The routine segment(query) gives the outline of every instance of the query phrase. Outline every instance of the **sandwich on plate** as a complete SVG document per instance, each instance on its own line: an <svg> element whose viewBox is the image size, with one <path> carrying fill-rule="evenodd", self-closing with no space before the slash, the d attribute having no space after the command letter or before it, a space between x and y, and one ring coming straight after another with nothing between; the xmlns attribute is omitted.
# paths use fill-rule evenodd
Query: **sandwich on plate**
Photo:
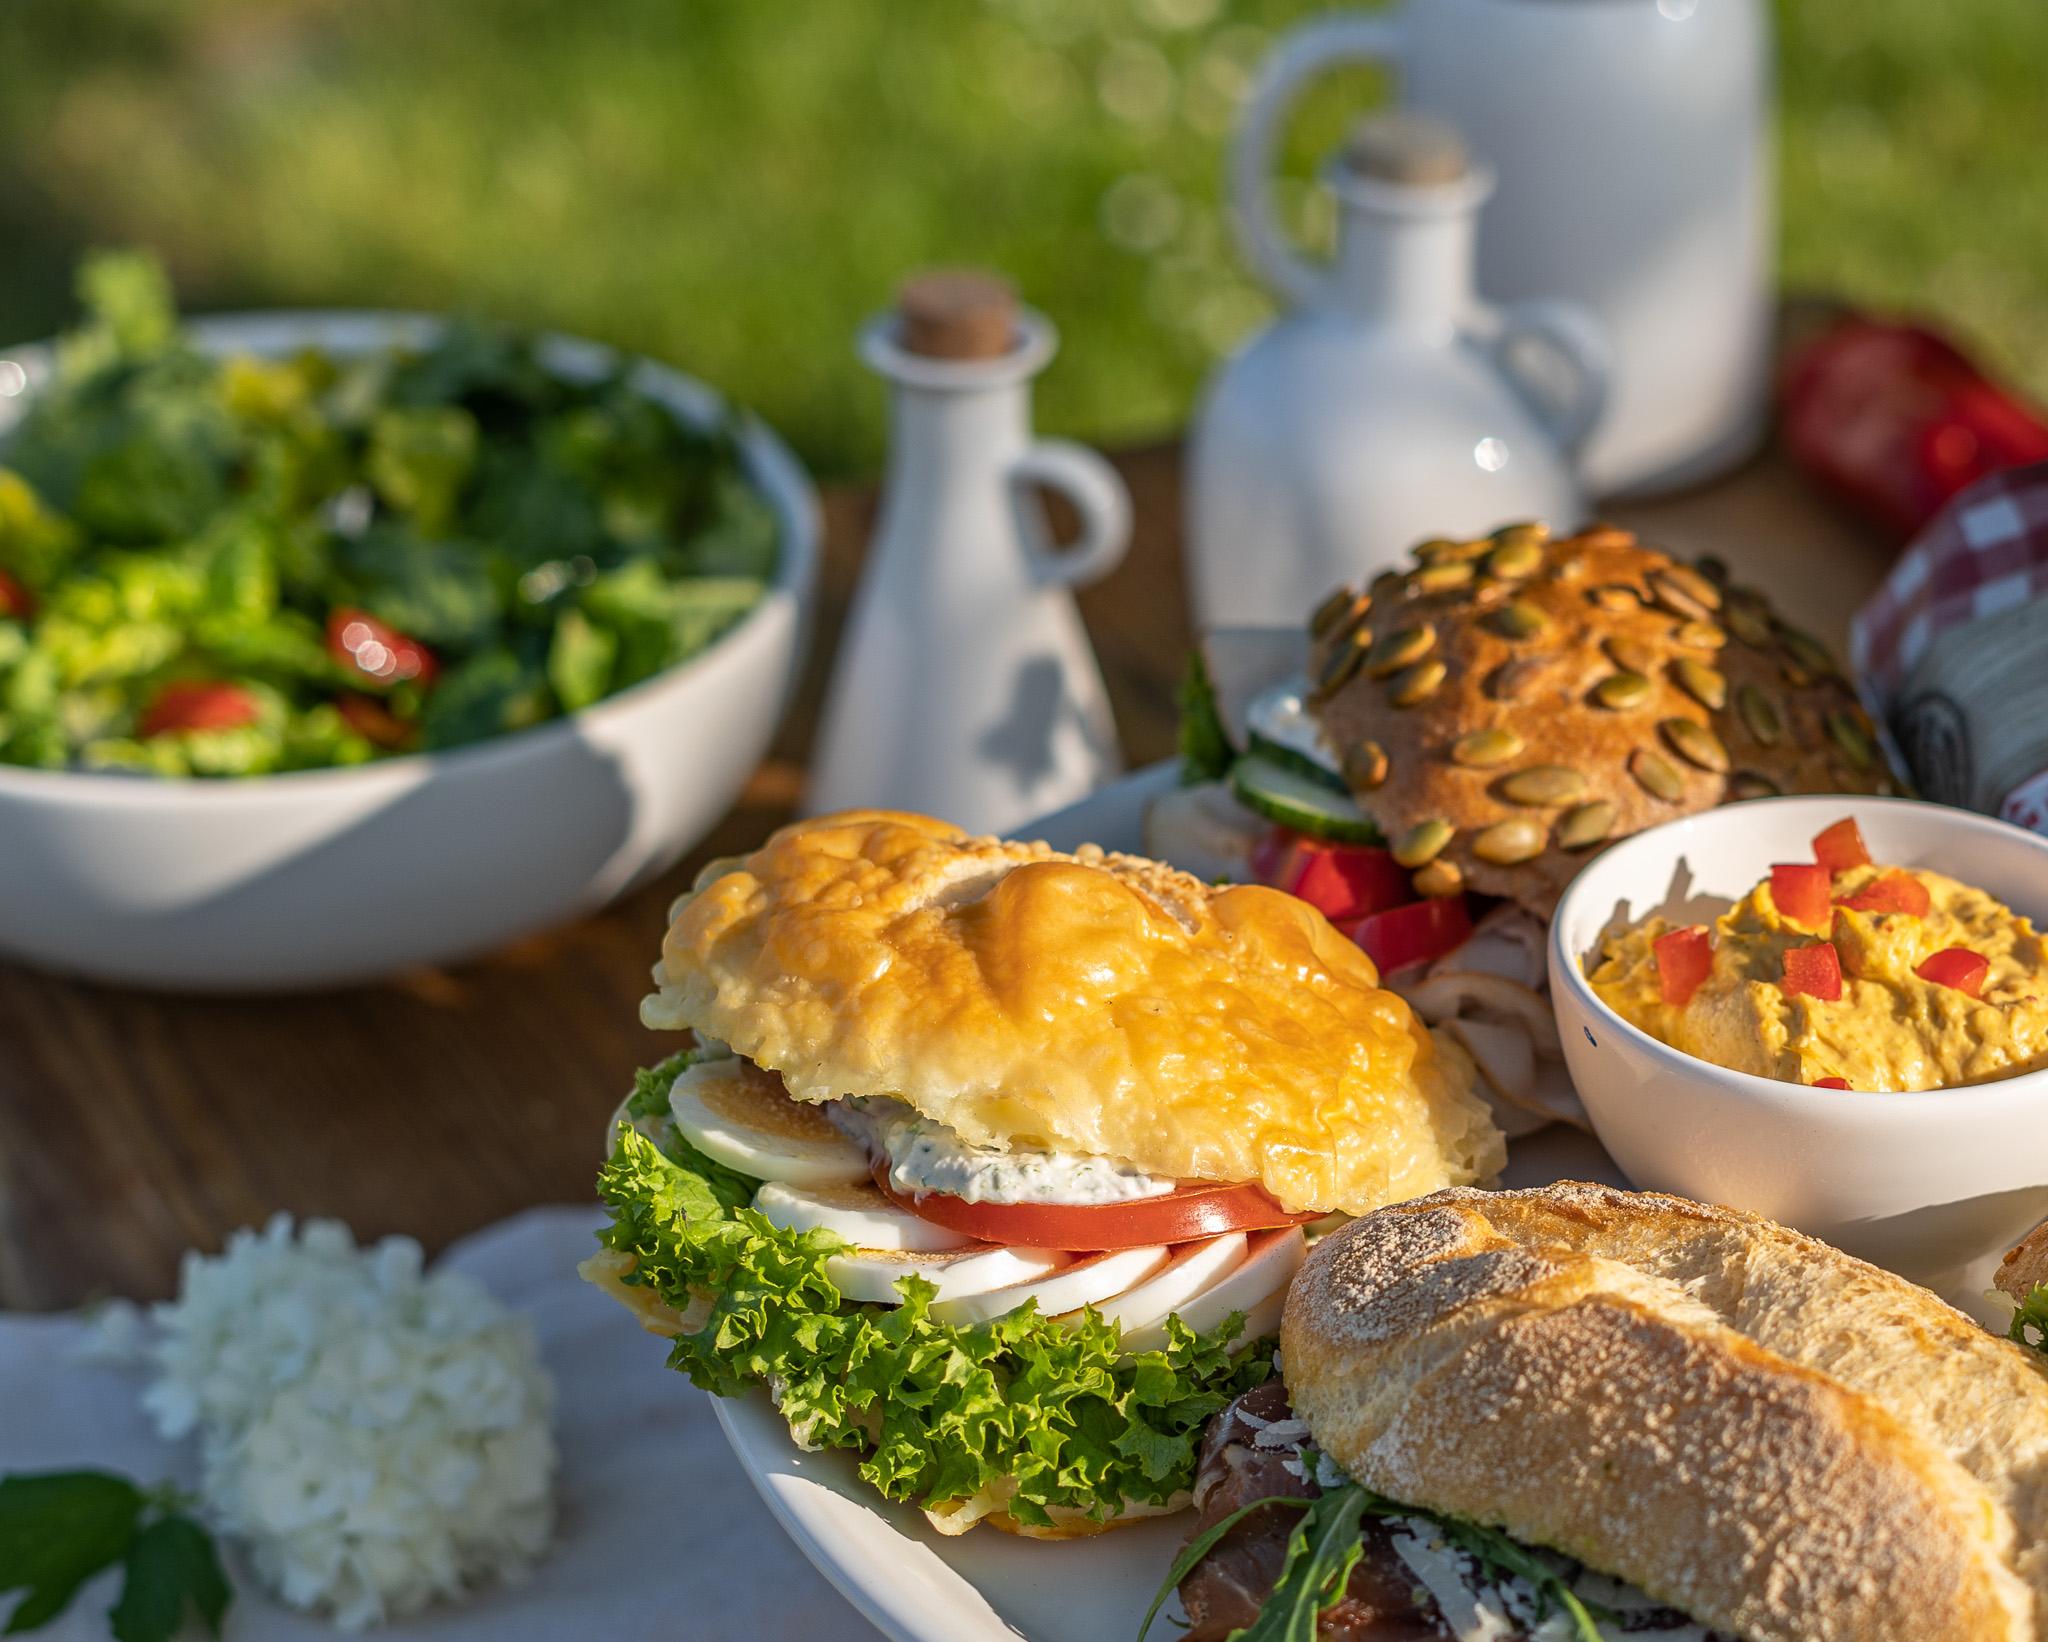
<svg viewBox="0 0 2048 1642"><path fill-rule="evenodd" d="M1288 1638L1308 1642L1572 1642L1731 1639L1753 1642L2030 1642L2048 1634L2048 1360L1991 1334L1918 1287L1759 1217L1673 1198L1567 1182L1531 1192L1448 1191L1357 1219L1318 1243L1289 1294L1282 1333L1285 1377L1243 1395L1210 1426L1196 1488L1200 1517L1170 1576L1192 1621L1186 1642Z"/></svg>
<svg viewBox="0 0 2048 1642"><path fill-rule="evenodd" d="M2044 1223L2007 1254L1996 1275L1997 1288L2015 1302L2017 1308L2011 1327L2011 1337L2048 1355L2048 1223Z"/></svg>
<svg viewBox="0 0 2048 1642"><path fill-rule="evenodd" d="M613 1218L585 1272L671 1342L670 1363L720 1396L766 1388L803 1446L853 1450L868 1483L954 1533L984 1521L1027 1536L1062 1537L1187 1504L1203 1425L1240 1392L1267 1379L1280 1304L1316 1222L1495 1174L1504 1148L1461 1050L1440 1046L1359 949L1305 902L1256 885L1220 888L1140 857L979 838L922 816L856 811L786 827L752 855L715 862L677 904L642 1019L653 1029L690 1032L693 1044L639 1077L599 1185Z"/></svg>
<svg viewBox="0 0 2048 1642"><path fill-rule="evenodd" d="M1153 804L1146 838L1152 853L1205 877L1264 882L1308 899L1360 944L1421 1015L1460 1038L1511 1136L1560 1117L1583 1124L1545 997L1544 930L1564 885L1602 844L1720 803L1782 793L1895 791L1874 727L1823 644L1778 619L1760 593L1676 560L1611 526L1554 539L1538 524L1519 524L1478 539L1423 542L1413 568L1335 591L1311 616L1307 632L1224 630L1206 637L1183 703L1183 788Z"/></svg>

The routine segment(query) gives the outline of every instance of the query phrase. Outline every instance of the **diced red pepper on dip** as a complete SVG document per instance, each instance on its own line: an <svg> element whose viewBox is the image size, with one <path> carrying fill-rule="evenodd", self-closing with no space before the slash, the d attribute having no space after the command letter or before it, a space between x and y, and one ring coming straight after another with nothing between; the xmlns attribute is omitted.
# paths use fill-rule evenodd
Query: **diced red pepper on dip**
<svg viewBox="0 0 2048 1642"><path fill-rule="evenodd" d="M1915 974L1928 982L1960 991L1973 998L1979 996L1988 973L1989 959L1967 948L1953 947L1936 952L1916 966Z"/></svg>
<svg viewBox="0 0 2048 1642"><path fill-rule="evenodd" d="M1788 921L1810 929L1828 928L1832 922L1831 875L1825 866L1800 864L1774 864L1771 868L1771 897L1780 915Z"/></svg>
<svg viewBox="0 0 2048 1642"><path fill-rule="evenodd" d="M1901 913L1925 918L1932 906L1930 892L1913 874L1899 869L1889 869L1854 895L1844 898L1840 904L1853 910L1868 913Z"/></svg>
<svg viewBox="0 0 2048 1642"><path fill-rule="evenodd" d="M1838 1076L1830 1076L1814 1080L1810 1087L1843 1091L1851 1091L1853 1087L1846 1079Z"/></svg>
<svg viewBox="0 0 2048 1642"><path fill-rule="evenodd" d="M1704 925L1671 930L1655 940L1652 949L1662 1000L1673 1007L1684 1007L1712 970L1712 953L1708 931Z"/></svg>
<svg viewBox="0 0 2048 1642"><path fill-rule="evenodd" d="M1462 945L1473 931L1464 896L1450 896L1422 900L1336 925L1360 946L1384 975L1413 964L1433 961Z"/></svg>
<svg viewBox="0 0 2048 1642"><path fill-rule="evenodd" d="M255 722L260 712L255 698L246 688L230 682L193 680L167 683L158 692L137 722L137 736L147 739L166 734L242 727Z"/></svg>
<svg viewBox="0 0 2048 1642"><path fill-rule="evenodd" d="M1834 875L1854 868L1872 865L1872 860L1856 820L1852 817L1846 817L1825 829L1812 840L1816 862Z"/></svg>
<svg viewBox="0 0 2048 1642"><path fill-rule="evenodd" d="M1842 972L1837 950L1831 942L1821 942L1789 949L1783 955L1783 989L1787 996L1810 996L1822 1001L1838 1001L1842 995Z"/></svg>
<svg viewBox="0 0 2048 1642"><path fill-rule="evenodd" d="M387 686L409 681L425 686L432 682L439 668L434 655L425 646L363 610L341 606L329 614L326 637L329 653L366 683Z"/></svg>
<svg viewBox="0 0 2048 1642"><path fill-rule="evenodd" d="M0 617L25 619L33 614L36 604L35 596L22 582L5 570L0 570Z"/></svg>

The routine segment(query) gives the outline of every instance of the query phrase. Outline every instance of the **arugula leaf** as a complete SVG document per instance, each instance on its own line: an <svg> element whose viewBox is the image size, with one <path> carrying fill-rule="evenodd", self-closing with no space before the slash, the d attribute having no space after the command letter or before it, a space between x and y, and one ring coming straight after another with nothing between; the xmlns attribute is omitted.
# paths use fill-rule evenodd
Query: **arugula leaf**
<svg viewBox="0 0 2048 1642"><path fill-rule="evenodd" d="M184 1628L188 1609L196 1612L211 1634L218 1636L232 1593L209 1535L198 1523L182 1513L172 1512L161 1516L136 1535L129 1551L121 1594L110 1614L112 1633L119 1642L171 1642Z"/></svg>
<svg viewBox="0 0 2048 1642"><path fill-rule="evenodd" d="M827 1275L826 1262L843 1244L829 1233L776 1228L668 1134L660 1145L623 1125L598 1187L614 1218L599 1240L635 1259L631 1277L679 1311L708 1301L704 1325L674 1340L669 1363L707 1392L731 1396L773 1379L778 1406L800 1443L858 1453L862 1477L887 1497L937 1507L998 1488L1011 1516L1043 1526L1057 1507L1108 1517L1129 1501L1163 1503L1191 1485L1204 1425L1233 1397L1270 1377L1270 1342L1231 1354L1243 1317L1199 1338L1174 1321L1165 1349L1124 1356L1118 1326L1090 1313L1074 1324L1052 1323L1029 1306L975 1326L944 1324L930 1317L933 1285L913 1277L900 1280L901 1307L848 1304Z"/></svg>
<svg viewBox="0 0 2048 1642"><path fill-rule="evenodd" d="M2009 1328L2009 1337L2021 1344L2048 1354L2048 1282L2036 1286L2020 1305Z"/></svg>
<svg viewBox="0 0 2048 1642"><path fill-rule="evenodd" d="M1499 1530L1474 1522L1430 1514L1429 1518L1443 1530L1448 1539L1489 1567L1524 1580L1535 1590L1539 1600L1539 1619L1547 1616L1553 1603L1571 1619L1578 1642L1604 1642L1591 1612L1566 1579L1533 1551Z"/></svg>
<svg viewBox="0 0 2048 1642"><path fill-rule="evenodd" d="M1156 1617L1170 1595L1193 1571L1233 1528L1253 1513L1268 1507L1287 1507L1308 1510L1314 1503L1314 1499L1298 1496L1270 1496L1246 1504L1211 1525L1186 1544L1167 1573L1141 1623L1135 1642L1144 1642Z"/></svg>
<svg viewBox="0 0 2048 1642"><path fill-rule="evenodd" d="M1178 734L1182 785L1223 779L1236 757L1230 745L1201 652L1197 649L1190 651L1187 667L1177 693L1180 714Z"/></svg>
<svg viewBox="0 0 2048 1642"><path fill-rule="evenodd" d="M130 1481L109 1473L83 1470L0 1476L0 1595L17 1590L25 1592L4 1630L7 1635L35 1629L63 1612L80 1586L128 1553L146 1500Z"/></svg>
<svg viewBox="0 0 2048 1642"><path fill-rule="evenodd" d="M1282 1570L1255 1623L1236 1634L1244 1642L1315 1642L1319 1617L1342 1598L1352 1570L1363 1555L1359 1522L1373 1500L1364 1489L1357 1486L1323 1494L1313 1500L1289 1538Z"/></svg>

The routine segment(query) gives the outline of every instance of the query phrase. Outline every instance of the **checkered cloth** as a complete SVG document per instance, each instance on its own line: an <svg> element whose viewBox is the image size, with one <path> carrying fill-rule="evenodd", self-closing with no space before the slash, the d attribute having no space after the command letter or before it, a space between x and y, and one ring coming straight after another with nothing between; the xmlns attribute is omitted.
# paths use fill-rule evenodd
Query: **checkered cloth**
<svg viewBox="0 0 2048 1642"><path fill-rule="evenodd" d="M1984 618L2048 594L2048 462L1989 475L1955 497L1907 549L1876 594L1851 621L1852 666L1867 704L1882 723L1901 685L1938 635L1961 623Z"/></svg>

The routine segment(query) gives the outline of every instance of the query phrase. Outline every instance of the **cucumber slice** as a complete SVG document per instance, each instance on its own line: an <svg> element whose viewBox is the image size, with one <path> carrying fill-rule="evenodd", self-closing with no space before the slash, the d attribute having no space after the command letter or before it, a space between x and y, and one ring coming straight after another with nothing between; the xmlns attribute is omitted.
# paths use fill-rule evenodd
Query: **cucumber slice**
<svg viewBox="0 0 2048 1642"><path fill-rule="evenodd" d="M1352 799L1269 758L1254 753L1238 760L1230 772L1229 785L1240 802L1267 818L1311 836L1335 842L1377 844L1384 840L1378 826Z"/></svg>
<svg viewBox="0 0 2048 1642"><path fill-rule="evenodd" d="M1247 706L1248 750L1348 798L1350 790L1323 740L1320 722L1308 705L1306 679L1294 679L1262 690Z"/></svg>

